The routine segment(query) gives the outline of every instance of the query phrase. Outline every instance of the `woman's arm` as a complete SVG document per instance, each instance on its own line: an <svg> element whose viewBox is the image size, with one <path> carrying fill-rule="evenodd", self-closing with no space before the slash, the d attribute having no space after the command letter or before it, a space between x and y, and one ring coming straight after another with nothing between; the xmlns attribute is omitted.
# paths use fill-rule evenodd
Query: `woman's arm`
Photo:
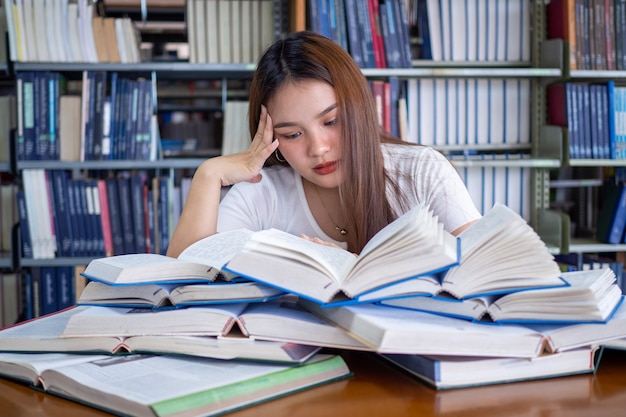
<svg viewBox="0 0 626 417"><path fill-rule="evenodd" d="M273 139L273 127L271 119L263 105L259 125L250 147L246 151L231 155L222 156L206 160L199 166L194 175L188 195L180 217L169 244L167 252L167 256L176 257L189 245L203 238L216 233L218 211L222 186L232 185L241 182L258 182L261 178L261 170L265 162L278 146L278 141Z"/></svg>

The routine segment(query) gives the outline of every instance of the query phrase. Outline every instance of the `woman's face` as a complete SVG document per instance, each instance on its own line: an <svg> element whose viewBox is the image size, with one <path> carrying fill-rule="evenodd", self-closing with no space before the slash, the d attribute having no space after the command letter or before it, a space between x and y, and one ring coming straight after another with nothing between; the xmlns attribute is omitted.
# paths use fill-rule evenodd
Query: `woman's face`
<svg viewBox="0 0 626 417"><path fill-rule="evenodd" d="M291 167L307 180L321 187L330 188L337 187L344 179L344 173L339 162L341 158L341 130L335 93L333 88L326 83L312 80L294 83L288 82L279 89L267 104L268 112L272 119L275 136L279 141L279 150Z"/></svg>

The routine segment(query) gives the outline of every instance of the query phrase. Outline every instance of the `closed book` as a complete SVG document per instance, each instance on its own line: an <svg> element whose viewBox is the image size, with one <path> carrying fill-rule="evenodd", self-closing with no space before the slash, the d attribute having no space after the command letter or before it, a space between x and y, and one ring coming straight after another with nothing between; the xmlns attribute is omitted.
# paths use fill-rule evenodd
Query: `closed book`
<svg viewBox="0 0 626 417"><path fill-rule="evenodd" d="M623 183L616 185L611 185L607 187L605 197L602 201L601 209L598 218L596 232L596 238L600 241L615 244L622 242L626 225L626 187Z"/></svg>

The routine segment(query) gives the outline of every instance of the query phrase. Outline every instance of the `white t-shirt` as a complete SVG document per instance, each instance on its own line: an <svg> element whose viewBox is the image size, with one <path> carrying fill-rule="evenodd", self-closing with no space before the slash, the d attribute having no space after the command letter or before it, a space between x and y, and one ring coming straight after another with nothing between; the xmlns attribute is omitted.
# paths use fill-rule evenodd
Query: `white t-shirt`
<svg viewBox="0 0 626 417"><path fill-rule="evenodd" d="M345 248L345 243L338 242L325 234L315 220L306 200L300 175L288 166L274 166L262 170L262 180L257 183L238 183L229 190L220 204L217 228L218 232L243 228L255 231L274 228L296 235L304 234L333 242ZM403 193L410 209L420 202L429 207L448 231L452 231L472 220L477 219L480 215L458 173L446 158L438 152L428 147L386 144L382 147L385 160L385 166L390 177L395 178ZM388 192L388 197L393 209L400 214L404 212L392 194Z"/></svg>

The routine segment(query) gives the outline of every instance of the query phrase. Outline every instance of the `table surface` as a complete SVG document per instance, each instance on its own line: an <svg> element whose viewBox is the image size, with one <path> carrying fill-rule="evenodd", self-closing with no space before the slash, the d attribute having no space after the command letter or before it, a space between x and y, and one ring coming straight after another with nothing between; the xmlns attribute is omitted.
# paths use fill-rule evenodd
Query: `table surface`
<svg viewBox="0 0 626 417"><path fill-rule="evenodd" d="M353 416L428 416L432 415L463 416L548 416L552 417L565 416L611 416L624 415L626 408L626 351L605 350L596 373L532 381L438 391L411 377L371 353L359 352L340 352L354 373L350 378L237 411L228 415L233 417L284 416L322 416L326 415ZM34 417L101 417L110 415L101 411L38 391L21 384L0 378L0 414L15 417L23 416Z"/></svg>

